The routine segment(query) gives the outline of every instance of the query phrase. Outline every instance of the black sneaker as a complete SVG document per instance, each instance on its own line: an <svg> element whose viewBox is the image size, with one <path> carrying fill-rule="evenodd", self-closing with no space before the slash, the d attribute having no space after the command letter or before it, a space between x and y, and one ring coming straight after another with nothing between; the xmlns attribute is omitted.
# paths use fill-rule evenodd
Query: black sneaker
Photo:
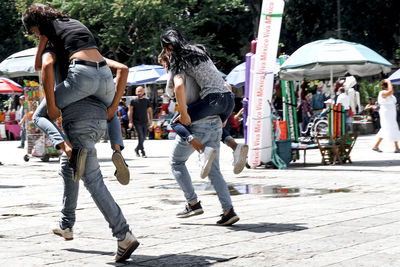
<svg viewBox="0 0 400 267"><path fill-rule="evenodd" d="M188 203L186 204L185 209L181 212L180 212L175 215L179 218L185 218L197 215L203 214L204 212L201 206L200 201L193 205L191 205Z"/></svg>
<svg viewBox="0 0 400 267"><path fill-rule="evenodd" d="M83 148L73 148L71 157L69 160L69 165L74 171L74 176L73 178L74 182L78 182L84 173L87 155L87 149Z"/></svg>
<svg viewBox="0 0 400 267"><path fill-rule="evenodd" d="M143 158L147 158L147 157L144 150L142 150L141 153Z"/></svg>
<svg viewBox="0 0 400 267"><path fill-rule="evenodd" d="M127 165L120 151L116 150L114 150L112 157L112 161L116 168L116 170L114 174L119 182L123 185L127 185L129 183L130 179L130 173Z"/></svg>
<svg viewBox="0 0 400 267"><path fill-rule="evenodd" d="M139 150L137 149L135 149L136 156L139 157L140 157Z"/></svg>
<svg viewBox="0 0 400 267"><path fill-rule="evenodd" d="M217 221L217 225L225 226L229 226L235 223L240 219L234 211L234 210L235 209L231 208L228 213L229 214L224 215L224 214L219 215L222 217L221 220Z"/></svg>

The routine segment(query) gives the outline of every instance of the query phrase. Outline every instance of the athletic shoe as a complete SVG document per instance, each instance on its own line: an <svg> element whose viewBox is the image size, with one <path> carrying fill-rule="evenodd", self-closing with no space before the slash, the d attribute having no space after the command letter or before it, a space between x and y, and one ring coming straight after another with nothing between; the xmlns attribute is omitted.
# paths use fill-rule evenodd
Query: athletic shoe
<svg viewBox="0 0 400 267"><path fill-rule="evenodd" d="M231 208L228 213L229 214L224 215L224 214L219 215L221 216L221 220L217 221L217 225L225 226L229 226L235 223L240 219L234 211L234 210L235 209Z"/></svg>
<svg viewBox="0 0 400 267"><path fill-rule="evenodd" d="M24 149L24 146L21 145L16 148Z"/></svg>
<svg viewBox="0 0 400 267"><path fill-rule="evenodd" d="M372 148L372 150L377 152L381 152L383 151L379 149L379 147L375 148Z"/></svg>
<svg viewBox="0 0 400 267"><path fill-rule="evenodd" d="M141 153L143 158L147 158L147 157L144 150L142 150Z"/></svg>
<svg viewBox="0 0 400 267"><path fill-rule="evenodd" d="M133 252L139 245L140 244L132 233L131 231L128 231L123 241L118 241L118 248L117 253L115 259L116 262L122 262L129 258Z"/></svg>
<svg viewBox="0 0 400 267"><path fill-rule="evenodd" d="M204 212L200 203L200 201L193 205L191 205L188 203L186 204L185 209L181 212L180 212L175 215L179 218L185 218L197 215L203 214Z"/></svg>
<svg viewBox="0 0 400 267"><path fill-rule="evenodd" d="M60 228L62 227L58 226L54 228L53 227L52 232L55 234L59 236L64 238L66 241L73 240L73 229L71 228L62 229Z"/></svg>
<svg viewBox="0 0 400 267"><path fill-rule="evenodd" d="M69 165L74 171L74 175L73 179L76 183L79 181L83 174L85 169L86 160L88 151L84 148L73 148L71 157L69 160Z"/></svg>
<svg viewBox="0 0 400 267"><path fill-rule="evenodd" d="M216 156L216 151L214 148L210 147L205 147L203 151L199 154L199 158L201 169L200 173L200 177L204 179L206 177L207 177L211 169L212 163Z"/></svg>
<svg viewBox="0 0 400 267"><path fill-rule="evenodd" d="M129 183L130 179L130 173L127 165L120 151L116 150L114 150L112 157L113 164L115 165L116 169L115 173L114 174L119 182L123 185L127 185Z"/></svg>
<svg viewBox="0 0 400 267"><path fill-rule="evenodd" d="M233 152L233 161L234 171L233 169L234 174L239 174L244 168L246 164L247 155L248 151L248 145L244 144L238 144Z"/></svg>
<svg viewBox="0 0 400 267"><path fill-rule="evenodd" d="M400 149L398 149L393 152L395 153L400 153Z"/></svg>

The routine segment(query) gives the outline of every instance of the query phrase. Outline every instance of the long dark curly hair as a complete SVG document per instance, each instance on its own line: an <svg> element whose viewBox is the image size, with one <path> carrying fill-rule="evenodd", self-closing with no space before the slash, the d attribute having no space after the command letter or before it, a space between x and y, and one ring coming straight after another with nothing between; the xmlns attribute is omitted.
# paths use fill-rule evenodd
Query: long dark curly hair
<svg viewBox="0 0 400 267"><path fill-rule="evenodd" d="M27 31L29 31L32 26L38 26L38 27L48 21L60 18L68 18L68 16L53 8L47 5L42 4L38 3L34 3L36 4L32 4L29 8L27 8L22 16L22 21L24 26Z"/></svg>
<svg viewBox="0 0 400 267"><path fill-rule="evenodd" d="M181 73L179 72L184 71L189 67L194 67L203 62L210 60L210 57L203 45L197 44L193 45L189 44L187 40L183 37L181 33L176 30L172 29L168 29L161 34L160 38L161 46L165 49L167 49L169 45L172 45L172 51L169 66L170 70L174 73Z"/></svg>

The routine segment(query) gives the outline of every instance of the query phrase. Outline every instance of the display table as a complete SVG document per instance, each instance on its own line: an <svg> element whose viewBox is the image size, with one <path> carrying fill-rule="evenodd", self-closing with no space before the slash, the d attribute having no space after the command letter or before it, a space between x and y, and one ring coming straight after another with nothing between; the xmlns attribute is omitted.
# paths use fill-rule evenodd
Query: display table
<svg viewBox="0 0 400 267"><path fill-rule="evenodd" d="M20 125L16 124L0 124L0 139L2 140L6 139L10 139L9 136L10 132L14 137L14 139L16 139L20 138ZM9 132L8 136L7 133L7 132Z"/></svg>

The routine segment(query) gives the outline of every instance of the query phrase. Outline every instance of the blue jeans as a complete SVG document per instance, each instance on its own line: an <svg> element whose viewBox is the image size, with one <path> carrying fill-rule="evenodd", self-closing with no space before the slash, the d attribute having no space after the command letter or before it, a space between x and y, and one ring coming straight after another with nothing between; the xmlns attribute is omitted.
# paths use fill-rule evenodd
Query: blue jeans
<svg viewBox="0 0 400 267"><path fill-rule="evenodd" d="M144 147L143 144L147 136L147 124L145 123L140 123L134 122L134 126L136 131L138 135L138 144L135 150L136 151L137 151L141 150L142 152L144 151Z"/></svg>
<svg viewBox="0 0 400 267"><path fill-rule="evenodd" d="M24 125L21 125L20 130L20 136L21 142L20 146L23 147L25 146L26 134L26 130ZM26 122L22 123L25 124L25 123Z"/></svg>
<svg viewBox="0 0 400 267"><path fill-rule="evenodd" d="M187 110L192 122L202 119L208 116L215 115L219 115L222 122L225 122L229 117L233 111L235 104L234 100L234 96L230 91L225 93L213 93L209 94L202 99L188 105ZM187 139L192 133L188 127L184 125L179 122L171 123L172 129L181 137L186 141ZM222 137L223 141L229 133L225 131ZM173 121L180 113L176 113L171 121Z"/></svg>
<svg viewBox="0 0 400 267"><path fill-rule="evenodd" d="M57 147L57 145L65 141L66 141L66 137L56 124L48 118L47 113L46 100L44 99L36 110L33 116L33 120L35 125L44 132L54 146ZM111 145L119 145L123 151L124 146L121 131L120 123L118 118L116 114L111 120L107 122L107 126ZM21 140L22 143L22 137Z"/></svg>
<svg viewBox="0 0 400 267"><path fill-rule="evenodd" d="M84 120L80 121L69 122L67 125L63 125L65 133L71 143L76 147L82 147L87 149L88 153L86 161L86 167L82 179L86 188L90 193L94 201L108 223L112 231L113 236L122 241L129 229L129 226L120 208L111 195L104 183L103 178L98 161L95 145L104 134L107 126L105 120ZM76 219L75 214L79 189L79 183L73 182L73 174L72 170L68 165L68 160L64 155L61 160L61 167L60 174L64 181L64 186L63 205L60 226L64 229L73 227Z"/></svg>
<svg viewBox="0 0 400 267"><path fill-rule="evenodd" d="M83 65L71 63L69 67L68 74L66 80L57 85L55 89L55 100L57 107L61 109L77 101L85 98L89 96L94 96L102 102L108 107L111 105L115 92L112 74L110 69L107 65L99 68ZM39 106L35 112L33 118L35 125L43 131L47 135L54 146L56 146L66 140L66 139L62 132L55 123L48 119L45 99ZM111 145L118 144L123 149L123 144L119 121L116 114L110 122L108 130L109 132Z"/></svg>
<svg viewBox="0 0 400 267"><path fill-rule="evenodd" d="M222 130L220 122L211 122L207 123L195 124L190 127L191 130L204 145L216 148L217 154L212 164L211 170L208 176L216 192L222 207L223 212L227 211L232 208L232 204L231 199L227 185L221 173L219 165L220 146L220 142ZM171 166L172 172L181 189L183 190L185 198L189 204L197 201L197 196L195 192L189 172L185 164L189 157L195 150L185 141L179 136L176 137L172 153L171 160Z"/></svg>

